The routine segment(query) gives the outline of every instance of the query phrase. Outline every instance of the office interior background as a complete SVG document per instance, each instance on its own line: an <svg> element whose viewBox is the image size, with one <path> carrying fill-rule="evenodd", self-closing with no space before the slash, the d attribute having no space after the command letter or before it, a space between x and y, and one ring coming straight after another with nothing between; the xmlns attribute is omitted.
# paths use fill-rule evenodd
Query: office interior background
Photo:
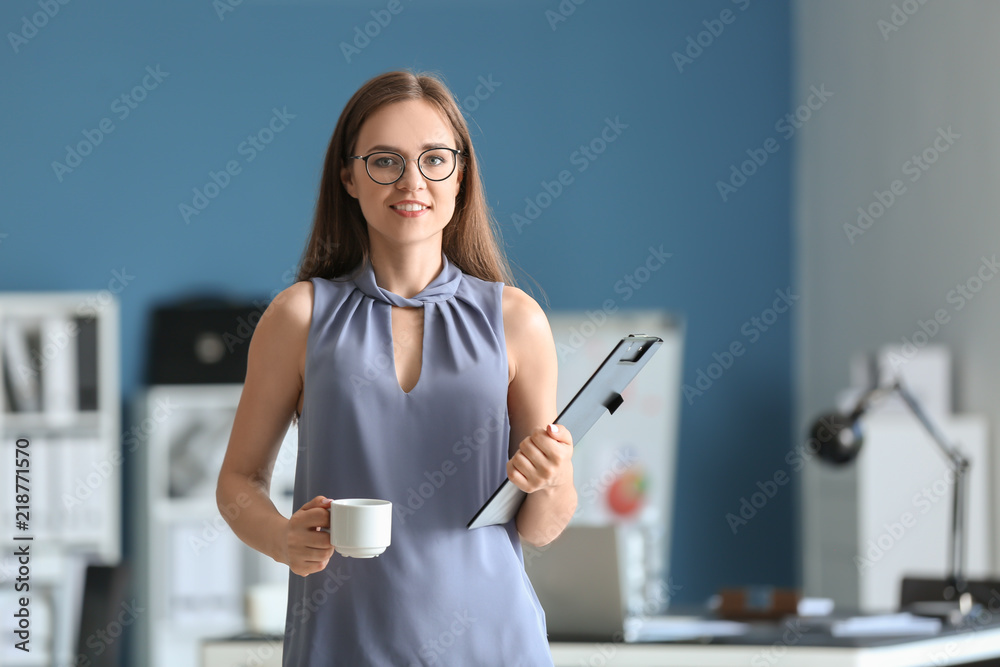
<svg viewBox="0 0 1000 667"><path fill-rule="evenodd" d="M981 414L996 433L1000 400L1000 360L994 342L1000 322L1000 286L991 282L1000 241L996 166L1000 160L1000 88L994 83L1000 6L985 0L960 3L715 0L707 2L322 2L270 1L49 3L19 0L0 9L7 46L3 57L3 215L0 219L0 291L112 291L120 306L121 434L137 425L133 400L145 384L152 310L159 304L200 294L266 301L292 283L312 218L325 150L343 105L360 84L380 72L403 68L439 72L456 95L471 126L488 197L519 279L550 310L597 310L609 299L623 309L660 309L684 318L685 331L669 569L677 604L701 604L724 585L804 586L802 476L788 464L813 416L831 407L849 384L853 356L909 341L942 309L948 317L927 338L950 349L953 412ZM740 523L742 503L782 470L791 480ZM122 513L138 486L123 464ZM657 271L635 274L653 252L670 253ZM993 488L1000 474L994 455L981 462ZM234 161L239 170L213 190L209 184ZM992 511L987 524L995 541L1000 514ZM247 142L269 126L266 143ZM978 289L955 298L978 275ZM125 548L125 559L149 558Z"/></svg>

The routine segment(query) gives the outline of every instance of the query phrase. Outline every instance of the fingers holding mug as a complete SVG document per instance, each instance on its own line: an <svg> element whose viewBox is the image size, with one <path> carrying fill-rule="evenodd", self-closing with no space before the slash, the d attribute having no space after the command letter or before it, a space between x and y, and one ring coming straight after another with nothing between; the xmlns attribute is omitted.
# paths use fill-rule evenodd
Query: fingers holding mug
<svg viewBox="0 0 1000 667"><path fill-rule="evenodd" d="M326 531L330 525L330 513L328 509L332 501L322 496L316 496L294 513L287 523L285 541L286 561L293 573L303 576L320 571L325 568L335 550Z"/></svg>

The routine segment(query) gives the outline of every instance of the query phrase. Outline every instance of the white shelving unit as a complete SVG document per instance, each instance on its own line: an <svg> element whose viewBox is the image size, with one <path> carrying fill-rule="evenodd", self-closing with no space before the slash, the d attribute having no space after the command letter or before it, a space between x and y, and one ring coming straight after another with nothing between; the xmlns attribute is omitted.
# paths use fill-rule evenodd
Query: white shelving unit
<svg viewBox="0 0 1000 667"><path fill-rule="evenodd" d="M111 565L121 562L121 453L119 310L117 298L106 290L98 292L56 292L0 293L0 515L2 551L0 558L0 606L6 619L21 595L28 596L31 619L30 653L14 649L10 640L0 646L0 664L11 667L74 664L84 571L87 563ZM30 511L26 529L17 528L15 513L15 444L20 437L28 440ZM18 564L13 557L15 547L30 544L29 589L16 594L11 580L18 575ZM14 537L32 537L31 541L15 541Z"/></svg>
<svg viewBox="0 0 1000 667"><path fill-rule="evenodd" d="M254 629L247 616L247 594L252 586L266 584L287 590L288 569L245 545L234 535L218 509L215 494L218 475L228 442L243 384L155 385L140 392L135 404L136 422L143 425L144 441L136 452L133 479L137 479L130 533L137 562L134 574L137 595L146 601L148 613L138 619L132 664L154 667L198 667L202 640L239 634ZM298 430L289 427L272 475L271 498L280 513L290 517Z"/></svg>

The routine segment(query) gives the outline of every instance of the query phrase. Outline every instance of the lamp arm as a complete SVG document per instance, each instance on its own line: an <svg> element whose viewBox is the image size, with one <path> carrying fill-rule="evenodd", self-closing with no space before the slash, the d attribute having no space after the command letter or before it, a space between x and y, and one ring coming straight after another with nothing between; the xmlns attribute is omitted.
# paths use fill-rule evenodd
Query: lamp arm
<svg viewBox="0 0 1000 667"><path fill-rule="evenodd" d="M951 528L949 538L949 566L950 574L943 592L945 601L960 600L960 608L967 611L972 599L964 573L966 552L966 522L968 502L968 486L970 462L956 445L952 444L900 379L896 378L891 384L880 384L868 390L860 397L849 415L838 414L833 416L840 420L835 431L839 438L844 429L855 430L860 419L877 403L890 394L898 392L909 410L931 437L935 444L948 461L953 474L952 487ZM860 441L856 441L851 451L842 458L834 457L830 459L841 463L853 457L860 446Z"/></svg>
<svg viewBox="0 0 1000 667"><path fill-rule="evenodd" d="M869 390L859 398L849 417L853 421L858 419L870 409L874 405L890 394L896 391L896 385L878 386Z"/></svg>
<svg viewBox="0 0 1000 667"><path fill-rule="evenodd" d="M938 447L949 460L955 470L964 472L969 466L969 461L956 446L952 444L936 424L928 416L925 411L905 385L898 378L891 388L897 391L910 410L932 437Z"/></svg>
<svg viewBox="0 0 1000 667"><path fill-rule="evenodd" d="M964 574L965 558L965 550L966 516L968 500L967 482L970 462L955 445L951 444L937 425L931 420L922 407L901 381L897 379L892 386L900 395L910 410L930 435L944 455L948 458L954 471L949 562L951 574L950 581L956 597L966 591L966 583Z"/></svg>

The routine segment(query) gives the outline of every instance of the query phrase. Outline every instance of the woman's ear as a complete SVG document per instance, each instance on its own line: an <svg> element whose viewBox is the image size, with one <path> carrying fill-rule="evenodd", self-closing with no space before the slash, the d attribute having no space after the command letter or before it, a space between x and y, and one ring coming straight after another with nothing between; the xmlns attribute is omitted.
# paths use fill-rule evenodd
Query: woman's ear
<svg viewBox="0 0 1000 667"><path fill-rule="evenodd" d="M353 179L353 174L351 170L348 166L344 166L341 170L340 175L341 181L349 195L357 200L357 196Z"/></svg>

